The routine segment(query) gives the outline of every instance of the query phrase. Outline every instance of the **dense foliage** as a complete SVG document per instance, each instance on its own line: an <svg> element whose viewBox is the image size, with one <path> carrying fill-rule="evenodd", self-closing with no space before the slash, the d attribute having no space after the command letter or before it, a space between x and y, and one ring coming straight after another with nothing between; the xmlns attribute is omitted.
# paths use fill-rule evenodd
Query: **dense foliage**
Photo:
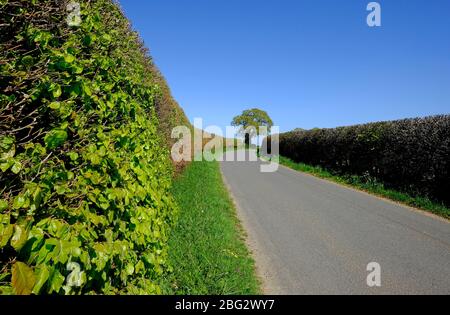
<svg viewBox="0 0 450 315"><path fill-rule="evenodd" d="M388 187L415 194L429 197L449 205L450 199L448 192L450 185L450 115L375 123L330 129L316 129L308 131L297 131L286 133L280 135L280 154L295 161L317 166L321 166L338 174L362 175L369 180L374 179L381 181Z"/></svg>
<svg viewBox="0 0 450 315"><path fill-rule="evenodd" d="M260 131L260 127L267 127L268 129L273 126L273 122L267 112L257 108L252 109L244 110L241 115L234 117L230 125L240 128L240 132L244 137L245 143L248 147L252 139L253 138L258 135Z"/></svg>
<svg viewBox="0 0 450 315"><path fill-rule="evenodd" d="M166 143L169 147L178 140L171 137L172 129L177 126L191 126L191 125L183 110L174 99L171 94L169 86L157 68L153 66L151 70L155 82L161 91L155 101L156 110L159 120L159 129L163 137L166 141Z"/></svg>
<svg viewBox="0 0 450 315"><path fill-rule="evenodd" d="M160 87L163 81L139 39L116 4L109 0L81 0L81 25L69 26L67 22L67 1L49 0L0 0L0 7L0 210L0 294L69 294L158 293L161 273L166 269L168 232L178 210L170 194L172 167L158 121L157 112L168 103L179 112L178 120L185 116L170 97L167 86Z"/></svg>

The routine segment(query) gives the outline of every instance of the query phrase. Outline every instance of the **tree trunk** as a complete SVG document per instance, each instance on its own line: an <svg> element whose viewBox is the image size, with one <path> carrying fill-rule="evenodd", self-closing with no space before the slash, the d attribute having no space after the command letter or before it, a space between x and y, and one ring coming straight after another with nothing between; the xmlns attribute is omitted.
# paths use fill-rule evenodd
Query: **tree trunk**
<svg viewBox="0 0 450 315"><path fill-rule="evenodd" d="M246 147L250 147L250 135L251 134L247 133L245 135L245 145Z"/></svg>

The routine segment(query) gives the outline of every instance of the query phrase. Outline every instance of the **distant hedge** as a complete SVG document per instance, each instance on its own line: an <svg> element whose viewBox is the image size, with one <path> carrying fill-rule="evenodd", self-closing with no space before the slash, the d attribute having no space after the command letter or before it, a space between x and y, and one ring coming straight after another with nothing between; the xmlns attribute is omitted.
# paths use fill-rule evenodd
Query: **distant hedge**
<svg viewBox="0 0 450 315"><path fill-rule="evenodd" d="M81 5L81 26L69 26L67 22L67 1L49 0L30 1L16 0L1 0L0 5L0 252L0 294L76 294L159 293L160 276L167 267L167 240L171 224L176 217L177 207L170 194L172 167L158 121L157 107L169 98L167 86L161 87L162 77L157 75L155 68L143 45L116 4L110 0L77 0Z"/></svg>
<svg viewBox="0 0 450 315"><path fill-rule="evenodd" d="M450 206L450 115L374 123L330 129L318 129L307 131L297 131L280 134L280 154L295 161L323 167L339 174L343 174L367 176L381 181L388 187L398 189L402 191L429 197Z"/></svg>

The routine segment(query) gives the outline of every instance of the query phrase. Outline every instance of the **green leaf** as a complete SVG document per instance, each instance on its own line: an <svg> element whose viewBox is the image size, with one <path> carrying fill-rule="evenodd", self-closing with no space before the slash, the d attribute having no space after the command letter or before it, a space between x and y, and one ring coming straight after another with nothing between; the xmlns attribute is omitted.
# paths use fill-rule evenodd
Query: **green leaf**
<svg viewBox="0 0 450 315"><path fill-rule="evenodd" d="M129 263L126 267L126 271L127 275L132 275L134 272L134 265L130 263L130 265Z"/></svg>
<svg viewBox="0 0 450 315"><path fill-rule="evenodd" d="M54 239L50 239L46 241L46 243L54 246L54 247L51 253L51 256L54 262L59 262L65 264L69 259L69 257L78 257L81 253L81 251L79 247L80 244L75 243L67 241Z"/></svg>
<svg viewBox="0 0 450 315"><path fill-rule="evenodd" d="M5 149L7 149L11 147L14 143L15 142L14 137L8 136L0 136L0 148Z"/></svg>
<svg viewBox="0 0 450 315"><path fill-rule="evenodd" d="M59 147L61 145L67 140L68 136L66 130L60 129L56 128L58 129L54 129L51 131L45 136L44 140L46 144L47 148L52 149Z"/></svg>
<svg viewBox="0 0 450 315"><path fill-rule="evenodd" d="M42 189L40 187L36 187L36 188L33 193L32 198L33 196L33 204L37 207L39 206L42 200Z"/></svg>
<svg viewBox="0 0 450 315"><path fill-rule="evenodd" d="M73 55L69 54L65 55L64 54L64 58L65 62L69 63L73 63L71 62L75 61L75 57Z"/></svg>
<svg viewBox="0 0 450 315"><path fill-rule="evenodd" d="M0 168L2 172L6 172L10 167L14 165L15 162L13 158L8 158L4 163L3 161L0 165Z"/></svg>
<svg viewBox="0 0 450 315"><path fill-rule="evenodd" d="M0 228L2 225L6 225L10 224L10 215L8 214L4 214L0 213Z"/></svg>
<svg viewBox="0 0 450 315"><path fill-rule="evenodd" d="M69 156L72 161L76 161L77 160L79 156L78 153L74 152L70 152L69 155Z"/></svg>
<svg viewBox="0 0 450 315"><path fill-rule="evenodd" d="M51 257L50 252L51 254L51 245L44 245L39 251L36 259L36 263L37 265L45 263L47 263L50 261Z"/></svg>
<svg viewBox="0 0 450 315"><path fill-rule="evenodd" d="M7 136L0 136L0 160L6 160L14 157L15 153L15 148L14 144L15 140L13 137Z"/></svg>
<svg viewBox="0 0 450 315"><path fill-rule="evenodd" d="M76 97L81 95L82 93L82 84L81 82L77 82L71 86L70 87L68 91L69 92L71 97Z"/></svg>
<svg viewBox="0 0 450 315"><path fill-rule="evenodd" d="M143 262L140 260L137 264L135 270L136 273L140 273L141 270L145 270L145 266Z"/></svg>
<svg viewBox="0 0 450 315"><path fill-rule="evenodd" d="M8 201L3 199L0 199L0 212L8 208Z"/></svg>
<svg viewBox="0 0 450 315"><path fill-rule="evenodd" d="M11 240L11 245L16 251L20 251L20 250L25 244L28 238L28 232L25 228L21 226L16 224L14 227L14 234Z"/></svg>
<svg viewBox="0 0 450 315"><path fill-rule="evenodd" d="M32 293L38 295L40 292L43 286L47 281L49 279L49 275L50 275L48 267L45 265L40 265L35 271L36 276L37 280L33 288Z"/></svg>
<svg viewBox="0 0 450 315"><path fill-rule="evenodd" d="M24 56L21 61L21 62L24 66L28 68L32 66L34 63L33 57L28 55L29 56Z"/></svg>
<svg viewBox="0 0 450 315"><path fill-rule="evenodd" d="M13 289L11 287L7 286L0 286L0 295L14 295Z"/></svg>
<svg viewBox="0 0 450 315"><path fill-rule="evenodd" d="M108 34L104 34L102 37L102 43L106 45L109 45L110 44L112 39L110 35Z"/></svg>
<svg viewBox="0 0 450 315"><path fill-rule="evenodd" d="M92 92L90 88L87 83L83 83L82 88L83 91L86 95L91 96L92 96Z"/></svg>
<svg viewBox="0 0 450 315"><path fill-rule="evenodd" d="M35 282L35 276L32 269L25 264L21 262L16 262L12 268L12 285L16 294L19 295L30 295L34 286Z"/></svg>
<svg viewBox="0 0 450 315"><path fill-rule="evenodd" d="M89 46L92 42L93 39L91 35L87 34L89 35L84 36L83 40L83 44L86 46Z"/></svg>
<svg viewBox="0 0 450 315"><path fill-rule="evenodd" d="M17 196L16 196L13 203L13 209L17 209L26 208L29 206L29 198L26 196L22 194Z"/></svg>
<svg viewBox="0 0 450 315"><path fill-rule="evenodd" d="M14 226L13 225L9 225L5 226L4 225L0 225L0 248L1 248L5 247L13 234L14 230Z"/></svg>
<svg viewBox="0 0 450 315"><path fill-rule="evenodd" d="M50 89L49 90L52 94L54 98L57 98L61 96L62 94L62 90L60 85L55 83L54 83L50 85Z"/></svg>
<svg viewBox="0 0 450 315"><path fill-rule="evenodd" d="M61 104L60 102L53 102L48 105L49 107L50 108L55 110L60 108Z"/></svg>
<svg viewBox="0 0 450 315"><path fill-rule="evenodd" d="M14 174L18 174L21 170L22 168L22 164L18 161L16 161L13 165L11 169L11 170Z"/></svg>
<svg viewBox="0 0 450 315"><path fill-rule="evenodd" d="M67 186L63 185L55 185L54 188L57 194L60 195L64 195L67 191Z"/></svg>
<svg viewBox="0 0 450 315"><path fill-rule="evenodd" d="M81 74L84 70L84 68L83 67L78 65L73 65L75 66L72 66L73 73L77 74Z"/></svg>
<svg viewBox="0 0 450 315"><path fill-rule="evenodd" d="M51 274L50 281L49 279L50 288L49 292L50 294L54 292L57 293L59 292L65 280L64 276L57 270L53 268L53 272Z"/></svg>

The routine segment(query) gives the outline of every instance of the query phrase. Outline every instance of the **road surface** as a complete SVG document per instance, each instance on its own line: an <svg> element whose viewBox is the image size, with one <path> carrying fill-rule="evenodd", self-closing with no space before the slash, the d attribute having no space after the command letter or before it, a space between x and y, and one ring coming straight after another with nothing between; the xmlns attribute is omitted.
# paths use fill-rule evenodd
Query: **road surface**
<svg viewBox="0 0 450 315"><path fill-rule="evenodd" d="M256 260L258 272L262 279L265 293L270 294L450 294L450 224L446 220L361 192L282 167L276 173L260 173L260 162L228 162L220 163L224 178L237 205L240 218L248 235L248 241ZM367 282L367 265L375 261L381 268L381 287L368 287Z"/></svg>

